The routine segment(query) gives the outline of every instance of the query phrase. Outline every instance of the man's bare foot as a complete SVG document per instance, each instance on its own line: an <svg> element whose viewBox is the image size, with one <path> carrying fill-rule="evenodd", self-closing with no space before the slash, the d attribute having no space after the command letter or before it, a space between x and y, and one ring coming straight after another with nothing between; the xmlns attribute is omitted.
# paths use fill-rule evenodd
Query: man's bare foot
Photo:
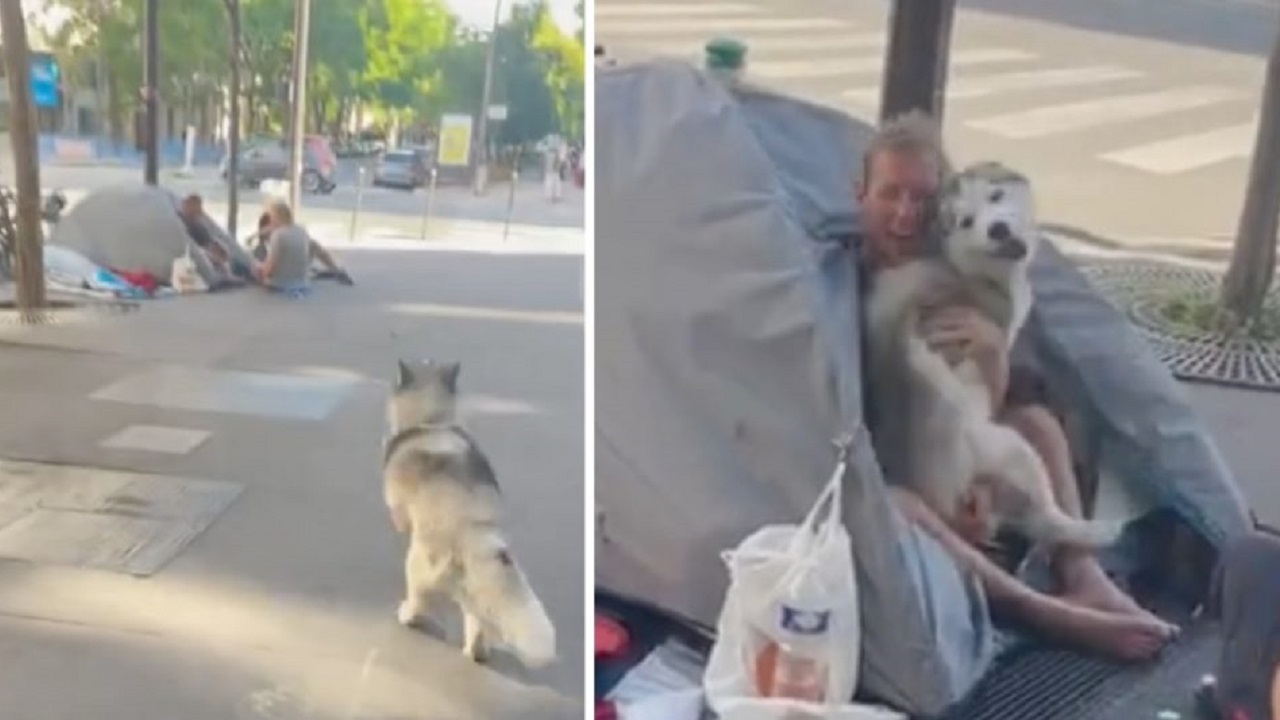
<svg viewBox="0 0 1280 720"><path fill-rule="evenodd" d="M1165 627L1166 631L1175 636L1179 631L1178 627L1163 620L1140 605L1111 579L1092 557L1084 557L1065 567L1062 574L1062 598L1069 603L1088 608L1138 617L1150 623L1157 623Z"/></svg>
<svg viewBox="0 0 1280 720"><path fill-rule="evenodd" d="M1113 659L1129 662L1140 662L1152 660L1176 636L1170 626L1157 618L1148 618L1136 614L1103 610L1075 605L1054 597L1038 596L1028 608L1027 619L1042 631L1060 641L1073 644Z"/></svg>

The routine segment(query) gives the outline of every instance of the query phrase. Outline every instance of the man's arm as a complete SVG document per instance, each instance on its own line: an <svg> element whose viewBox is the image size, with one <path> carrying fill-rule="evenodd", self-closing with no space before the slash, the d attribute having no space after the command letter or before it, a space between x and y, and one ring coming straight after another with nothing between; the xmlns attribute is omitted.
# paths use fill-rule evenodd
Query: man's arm
<svg viewBox="0 0 1280 720"><path fill-rule="evenodd" d="M269 279L273 273L278 260L281 242L278 231L272 233L269 238L266 257L258 266L259 277L263 280Z"/></svg>
<svg viewBox="0 0 1280 720"><path fill-rule="evenodd" d="M973 358L991 395L992 407L998 409L1004 407L1009 385L1009 355L1005 348L1004 340L998 328L986 318L978 318L977 322L983 323L989 326L983 331L983 339L976 341L973 350Z"/></svg>
<svg viewBox="0 0 1280 720"><path fill-rule="evenodd" d="M942 353L952 365L966 357L973 360L977 366L990 393L992 408L998 409L1004 406L1009 384L1009 357L1006 340L1002 330L979 311L965 307L950 307L926 321L925 333L931 349Z"/></svg>

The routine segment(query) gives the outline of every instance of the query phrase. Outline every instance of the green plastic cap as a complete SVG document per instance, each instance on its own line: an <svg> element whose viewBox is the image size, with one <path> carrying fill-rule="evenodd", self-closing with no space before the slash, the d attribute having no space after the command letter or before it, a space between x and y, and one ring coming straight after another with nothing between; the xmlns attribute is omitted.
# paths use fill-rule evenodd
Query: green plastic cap
<svg viewBox="0 0 1280 720"><path fill-rule="evenodd" d="M706 65L708 69L717 70L741 70L744 66L747 47L744 43L732 38L723 37L713 39L705 45Z"/></svg>

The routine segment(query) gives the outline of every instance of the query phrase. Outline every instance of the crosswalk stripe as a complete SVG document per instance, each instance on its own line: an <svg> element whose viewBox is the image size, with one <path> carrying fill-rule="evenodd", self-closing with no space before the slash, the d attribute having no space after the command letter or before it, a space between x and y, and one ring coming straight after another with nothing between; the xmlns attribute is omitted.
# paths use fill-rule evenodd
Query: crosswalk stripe
<svg viewBox="0 0 1280 720"><path fill-rule="evenodd" d="M1011 72L989 75L951 78L947 84L947 96L948 100L983 98L1010 91L1073 87L1141 77L1145 74L1136 70L1112 66L1084 66L1086 67ZM845 98L861 103L878 103L881 92L879 85L852 89L844 93Z"/></svg>
<svg viewBox="0 0 1280 720"><path fill-rule="evenodd" d="M845 59L809 61L794 61L748 62L748 74L756 77L773 80L825 78L881 72L885 59L878 55ZM956 52L951 55L950 65L960 67L1035 59L1036 55L1018 50L991 48Z"/></svg>
<svg viewBox="0 0 1280 720"><path fill-rule="evenodd" d="M1086 101L1039 107L1033 109L972 120L964 123L969 127L1009 139L1027 139L1044 137L1155 117L1173 112L1215 105L1242 96L1239 91L1213 86L1195 86L1141 94L1107 97Z"/></svg>
<svg viewBox="0 0 1280 720"><path fill-rule="evenodd" d="M1131 147L1102 155L1103 160L1159 175L1171 175L1196 169L1227 160L1246 158L1252 154L1257 132L1256 121L1223 127L1207 131Z"/></svg>
<svg viewBox="0 0 1280 720"><path fill-rule="evenodd" d="M603 38L653 35L672 36L695 34L728 34L752 31L770 33L848 28L850 24L839 20L820 18L782 18L772 17L700 18L673 18L669 20L649 21L605 20L596 24L596 36Z"/></svg>
<svg viewBox="0 0 1280 720"><path fill-rule="evenodd" d="M707 4L699 3L664 3L634 4L630 3L621 5L597 4L592 11L595 19L642 17L655 17L662 16L685 17L728 15L735 14L757 14L762 11L756 6L744 4L724 3Z"/></svg>
<svg viewBox="0 0 1280 720"><path fill-rule="evenodd" d="M803 36L757 37L748 34L737 37L748 46L748 63L754 57L767 52L804 51L831 51L877 49L882 49L886 43L885 33L879 31L864 33ZM690 41L647 44L646 47L660 54L669 55L685 55L702 52L705 41Z"/></svg>

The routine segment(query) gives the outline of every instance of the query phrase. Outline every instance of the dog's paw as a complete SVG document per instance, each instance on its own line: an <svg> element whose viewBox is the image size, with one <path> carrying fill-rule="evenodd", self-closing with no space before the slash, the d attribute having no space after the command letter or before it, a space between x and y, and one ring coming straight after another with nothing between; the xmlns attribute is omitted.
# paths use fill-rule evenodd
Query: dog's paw
<svg viewBox="0 0 1280 720"><path fill-rule="evenodd" d="M397 612L397 619L400 624L406 627L417 627L421 621L417 606L409 600L405 600L400 603Z"/></svg>
<svg viewBox="0 0 1280 720"><path fill-rule="evenodd" d="M478 664L486 664L489 660L489 652L482 641L477 641L463 648L463 654L472 661Z"/></svg>

